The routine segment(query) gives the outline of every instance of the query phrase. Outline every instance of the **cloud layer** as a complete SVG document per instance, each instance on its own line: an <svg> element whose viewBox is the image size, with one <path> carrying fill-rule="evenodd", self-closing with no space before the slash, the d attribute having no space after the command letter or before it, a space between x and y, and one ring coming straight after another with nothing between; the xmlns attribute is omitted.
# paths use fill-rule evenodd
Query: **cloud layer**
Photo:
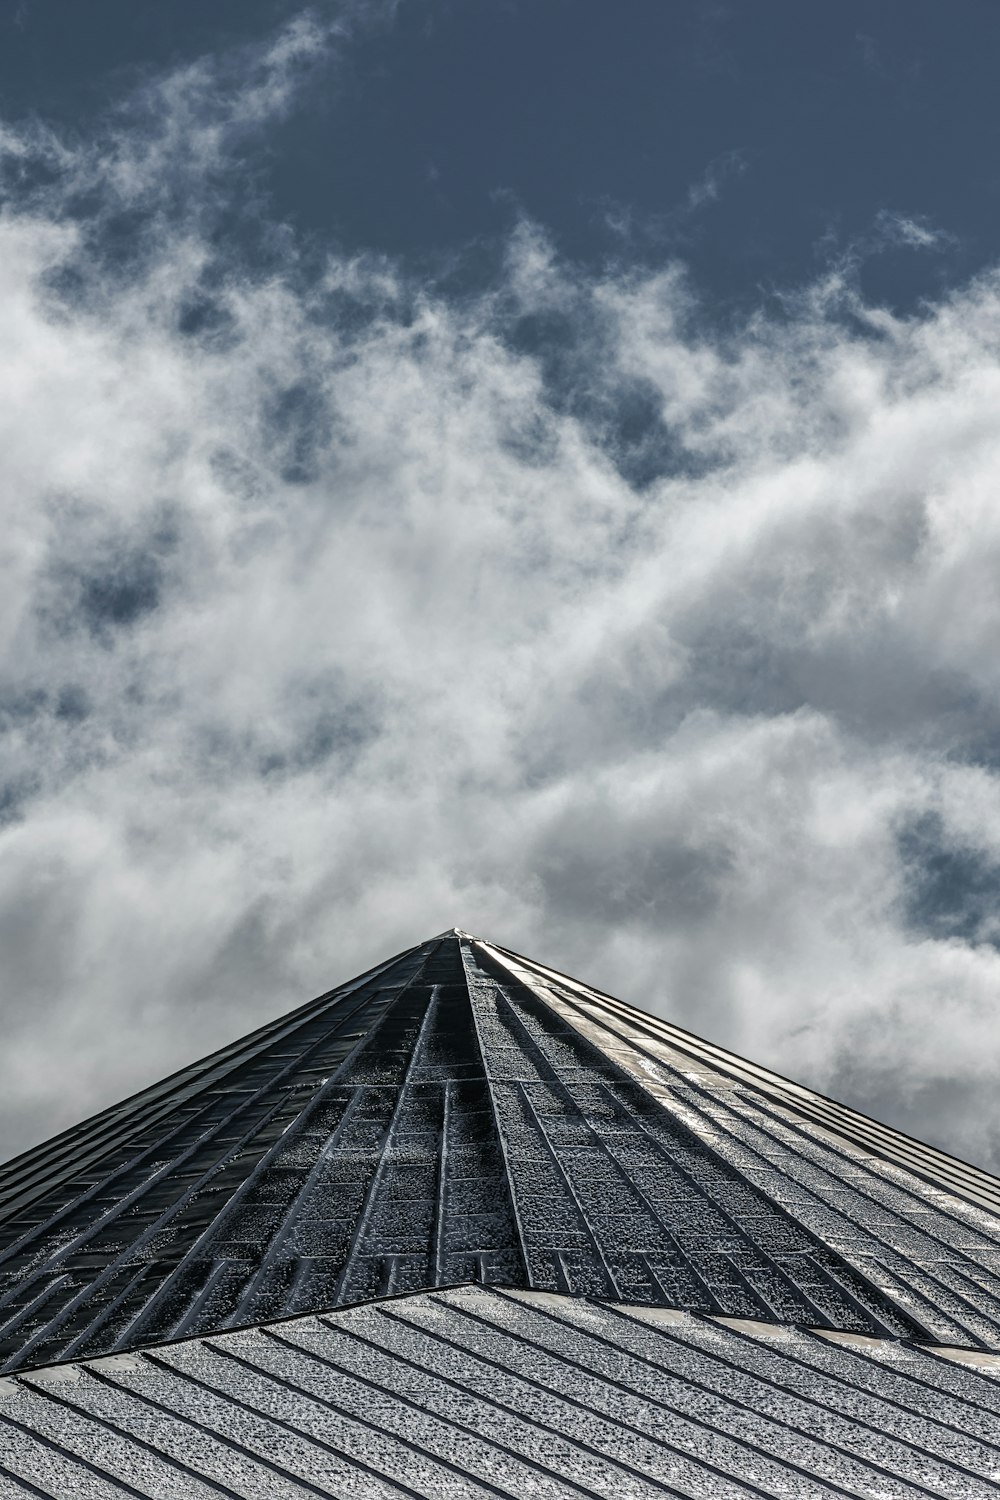
<svg viewBox="0 0 1000 1500"><path fill-rule="evenodd" d="M712 326L680 266L588 274L558 260L538 226L520 225L491 284L460 292L382 261L307 252L253 200L253 138L293 103L301 78L336 54L337 36L306 18L238 67L207 63L152 83L92 141L7 129L3 137L6 204L0 223L0 484L3 512L0 894L5 1013L0 1119L8 1154L410 943L455 923L553 963L986 1163L1000 1164L998 1120L1000 612L1000 279L986 276L904 322L859 301L847 269L735 326Z"/></svg>

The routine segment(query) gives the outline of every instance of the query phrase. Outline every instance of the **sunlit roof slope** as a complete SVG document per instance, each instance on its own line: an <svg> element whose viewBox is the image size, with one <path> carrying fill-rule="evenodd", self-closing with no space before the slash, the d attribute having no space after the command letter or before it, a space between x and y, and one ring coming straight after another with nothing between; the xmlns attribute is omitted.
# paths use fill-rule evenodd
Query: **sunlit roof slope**
<svg viewBox="0 0 1000 1500"><path fill-rule="evenodd" d="M0 1494L102 1500L128 1495L154 1500L208 1500L219 1495L256 1500L301 1500L305 1497L508 1497L513 1500L584 1496L634 1500L772 1497L954 1497L958 1500L988 1500L1000 1485L1000 1360L995 1356L758 1323L729 1322L651 1307L622 1307L554 1294L467 1288L404 1297L0 1380Z"/></svg>

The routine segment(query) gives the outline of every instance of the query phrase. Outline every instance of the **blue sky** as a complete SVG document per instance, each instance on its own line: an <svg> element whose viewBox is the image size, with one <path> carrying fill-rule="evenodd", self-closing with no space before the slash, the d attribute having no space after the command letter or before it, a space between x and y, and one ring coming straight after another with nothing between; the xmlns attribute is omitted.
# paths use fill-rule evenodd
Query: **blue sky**
<svg viewBox="0 0 1000 1500"><path fill-rule="evenodd" d="M998 633L1000 320L995 6L922 4L510 3L138 4L133 0L19 0L0 10L0 486L5 589L0 594L0 927L6 992L0 1123L11 1152L426 935L457 924L539 957L982 1161L997 1162L1000 810Z"/></svg>
<svg viewBox="0 0 1000 1500"><path fill-rule="evenodd" d="M1000 12L990 0L964 0L957 14L933 0L845 0L835 5L803 5L797 1L629 0L619 8L600 0L479 0L409 0L372 21L333 73L320 69L301 89L291 116L273 127L241 195L264 194L273 216L346 251L371 250L415 260L458 255L479 271L520 212L543 223L562 254L596 265L615 258L651 263L680 252L714 306L753 302L811 276L836 256L854 256L865 292L899 309L992 261L997 252L1000 134L994 95ZM292 0L216 0L211 6L134 4L132 0L12 0L4 9L0 93L8 120L36 113L71 130L85 130L144 75L256 40L303 8ZM891 213L939 232L932 256L886 240L878 226Z"/></svg>

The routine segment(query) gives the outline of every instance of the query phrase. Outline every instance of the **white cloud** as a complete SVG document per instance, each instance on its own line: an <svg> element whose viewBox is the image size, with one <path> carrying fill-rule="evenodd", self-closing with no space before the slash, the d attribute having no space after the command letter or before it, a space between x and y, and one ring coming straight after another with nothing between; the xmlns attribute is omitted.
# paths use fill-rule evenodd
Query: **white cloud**
<svg viewBox="0 0 1000 1500"><path fill-rule="evenodd" d="M157 109L132 107L97 144L5 137L17 169L0 226L0 476L5 587L0 598L6 825L0 837L0 919L8 1000L2 1073L6 1141L12 1151L397 949L454 923L510 944L987 1159L997 1150L989 1113L1000 1050L994 1016L1000 968L988 891L1000 863L998 626L1000 282L987 276L909 321L861 306L836 280L736 329L712 331L679 267L593 278L560 262L536 227L515 234L501 284L455 303L383 262L332 259L316 276L223 259L205 226L235 151L293 98L297 71L335 43L311 21L261 51L240 86L206 63L154 85ZM145 206L140 246L110 254L107 227L121 203ZM42 191L22 169L40 149L59 180ZM100 205L82 222L72 206L81 182ZM190 212L162 188L183 178Z"/></svg>
<svg viewBox="0 0 1000 1500"><path fill-rule="evenodd" d="M734 175L742 175L747 168L746 155L742 150L734 149L721 154L710 162L699 180L689 187L685 207L686 213L696 213L706 206L718 200L727 181Z"/></svg>

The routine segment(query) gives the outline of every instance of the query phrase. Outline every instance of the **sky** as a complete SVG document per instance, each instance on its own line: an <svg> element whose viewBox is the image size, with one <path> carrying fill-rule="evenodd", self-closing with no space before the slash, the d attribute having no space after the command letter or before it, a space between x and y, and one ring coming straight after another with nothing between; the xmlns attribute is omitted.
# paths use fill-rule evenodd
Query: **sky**
<svg viewBox="0 0 1000 1500"><path fill-rule="evenodd" d="M0 1153L9 1156L403 948L455 924L529 954L985 1165L1000 1169L1000 751L1000 217L994 2L693 0L323 0L173 0L0 0L0 983Z"/></svg>

